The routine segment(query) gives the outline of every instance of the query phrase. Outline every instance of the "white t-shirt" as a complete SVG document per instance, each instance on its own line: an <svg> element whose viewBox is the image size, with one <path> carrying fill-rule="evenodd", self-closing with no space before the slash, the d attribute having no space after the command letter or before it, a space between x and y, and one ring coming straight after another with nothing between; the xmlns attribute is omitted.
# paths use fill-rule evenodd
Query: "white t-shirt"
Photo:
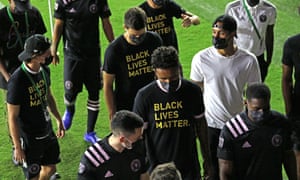
<svg viewBox="0 0 300 180"><path fill-rule="evenodd" d="M203 82L204 86L204 92L205 116L210 127L221 129L226 121L243 110L243 91L248 83L257 82L261 82L260 71L255 55L243 49L238 49L233 56L225 57L218 53L217 49L212 46L199 52L193 57L190 75L190 79L197 82Z"/></svg>
<svg viewBox="0 0 300 180"><path fill-rule="evenodd" d="M265 37L268 25L274 25L276 20L276 8L273 4L268 1L264 0L260 0L259 4L253 7L250 7L245 0L246 5L249 11L256 26L261 37L261 39L259 39L254 27L251 22L243 5L243 0L237 0L227 4L225 11L225 14L232 16L236 19L237 23L237 38L235 40L238 47L246 49L253 53L257 56L259 56L263 54L265 50Z"/></svg>

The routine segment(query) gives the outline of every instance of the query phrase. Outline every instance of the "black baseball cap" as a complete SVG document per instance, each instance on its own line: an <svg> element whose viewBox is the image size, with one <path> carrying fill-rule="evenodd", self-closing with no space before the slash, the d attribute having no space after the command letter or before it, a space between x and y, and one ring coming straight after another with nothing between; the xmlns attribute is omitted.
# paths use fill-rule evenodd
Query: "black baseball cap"
<svg viewBox="0 0 300 180"><path fill-rule="evenodd" d="M217 17L215 21L213 22L212 27L215 27L223 29L230 32L235 32L237 29L237 23L236 21L232 16L228 15L222 15L218 17ZM220 22L223 24L222 27L218 26L217 23Z"/></svg>
<svg viewBox="0 0 300 180"><path fill-rule="evenodd" d="M33 55L37 54L41 54L45 52L46 50L50 48L51 43L49 39L46 37L40 34L35 34L26 39L24 47L24 49L18 56L19 60L21 61L25 61L31 59Z"/></svg>
<svg viewBox="0 0 300 180"><path fill-rule="evenodd" d="M30 9L32 9L32 7L30 1L31 0L14 0L16 7L18 10L18 11L22 12L26 11Z"/></svg>

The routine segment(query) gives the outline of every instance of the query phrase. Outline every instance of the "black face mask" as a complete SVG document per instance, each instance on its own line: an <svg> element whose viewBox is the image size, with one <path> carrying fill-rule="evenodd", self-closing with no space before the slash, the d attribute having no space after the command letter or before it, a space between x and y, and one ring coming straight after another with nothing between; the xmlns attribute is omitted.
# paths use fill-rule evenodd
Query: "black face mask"
<svg viewBox="0 0 300 180"><path fill-rule="evenodd" d="M227 39L223 38L213 37L212 40L212 42L215 48L218 49L225 49L228 45Z"/></svg>
<svg viewBox="0 0 300 180"><path fill-rule="evenodd" d="M158 5L156 6L161 6L165 4L165 0L152 0L154 4Z"/></svg>
<svg viewBox="0 0 300 180"><path fill-rule="evenodd" d="M137 45L141 44L144 40L146 36L146 33L143 34L138 37L133 35L129 35L130 40Z"/></svg>

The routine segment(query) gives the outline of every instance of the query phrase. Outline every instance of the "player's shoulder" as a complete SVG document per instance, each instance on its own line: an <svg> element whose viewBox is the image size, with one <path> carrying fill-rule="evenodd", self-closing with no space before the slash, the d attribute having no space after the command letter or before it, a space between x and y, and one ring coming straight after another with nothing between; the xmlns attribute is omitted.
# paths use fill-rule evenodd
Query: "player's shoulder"
<svg viewBox="0 0 300 180"><path fill-rule="evenodd" d="M151 31L147 31L147 36L148 36L152 39L153 39L157 41L162 41L162 40L160 36L157 32Z"/></svg>
<svg viewBox="0 0 300 180"><path fill-rule="evenodd" d="M138 7L142 8L144 10L149 8L149 6L146 0L145 2L144 2L140 4L139 5Z"/></svg>
<svg viewBox="0 0 300 180"><path fill-rule="evenodd" d="M275 10L276 10L276 6L274 4L267 0L263 0L262 5L263 3L263 6L274 9Z"/></svg>
<svg viewBox="0 0 300 180"><path fill-rule="evenodd" d="M149 96L152 92L154 88L155 90L156 85L156 81L153 81L143 87L139 89L138 94L143 96L144 97Z"/></svg>
<svg viewBox="0 0 300 180"><path fill-rule="evenodd" d="M237 57L239 57L241 59L246 59L251 61L255 61L256 59L256 58L255 54L251 52L248 50L242 48L238 48L237 52L235 53L237 53Z"/></svg>
<svg viewBox="0 0 300 180"><path fill-rule="evenodd" d="M247 117L245 112L241 112L243 113L238 114L226 122L223 128L223 131L228 133L229 134L235 139L240 137L248 133L251 129L249 126L249 124L247 122Z"/></svg>
<svg viewBox="0 0 300 180"><path fill-rule="evenodd" d="M236 8L237 7L241 7L241 5L242 5L240 0L237 0L230 2L226 4L226 9Z"/></svg>
<svg viewBox="0 0 300 180"><path fill-rule="evenodd" d="M109 161L114 157L112 157L114 153L116 153L113 149L109 147L107 138L104 139L88 147L84 153L84 156L93 166L98 167L107 162L108 161Z"/></svg>

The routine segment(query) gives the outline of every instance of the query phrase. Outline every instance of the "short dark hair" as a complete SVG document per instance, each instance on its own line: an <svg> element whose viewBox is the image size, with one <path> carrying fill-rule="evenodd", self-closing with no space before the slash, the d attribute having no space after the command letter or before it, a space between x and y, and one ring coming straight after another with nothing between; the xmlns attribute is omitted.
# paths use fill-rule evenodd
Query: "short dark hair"
<svg viewBox="0 0 300 180"><path fill-rule="evenodd" d="M237 24L236 20L231 16L229 15L219 15L221 16L217 17L215 21L213 22L212 27L215 27L218 22L224 23L223 24L222 29L223 29L230 32L236 32L237 28Z"/></svg>
<svg viewBox="0 0 300 180"><path fill-rule="evenodd" d="M255 99L259 99L270 100L271 96L271 94L270 90L267 85L266 85L263 83L253 83L249 84L246 90L246 99L248 100Z"/></svg>
<svg viewBox="0 0 300 180"><path fill-rule="evenodd" d="M147 21L147 16L143 9L142 9L138 7L135 7L128 9L126 13L125 14L124 19L124 23L126 28L133 28L131 29L139 30L146 27Z"/></svg>
<svg viewBox="0 0 300 180"><path fill-rule="evenodd" d="M180 173L173 162L167 162L169 163L165 163L157 165L152 172L150 176L150 180L181 180L182 178Z"/></svg>
<svg viewBox="0 0 300 180"><path fill-rule="evenodd" d="M113 134L118 135L121 133L132 134L136 133L135 132L135 129L143 127L144 122L142 118L140 116L133 112L126 110L121 110L117 112L116 112L112 119L111 124L111 129Z"/></svg>
<svg viewBox="0 0 300 180"><path fill-rule="evenodd" d="M152 67L155 69L158 68L164 69L176 67L180 67L179 59L177 51L174 47L170 46L166 47L167 46L163 46L156 48L153 52L151 58Z"/></svg>

